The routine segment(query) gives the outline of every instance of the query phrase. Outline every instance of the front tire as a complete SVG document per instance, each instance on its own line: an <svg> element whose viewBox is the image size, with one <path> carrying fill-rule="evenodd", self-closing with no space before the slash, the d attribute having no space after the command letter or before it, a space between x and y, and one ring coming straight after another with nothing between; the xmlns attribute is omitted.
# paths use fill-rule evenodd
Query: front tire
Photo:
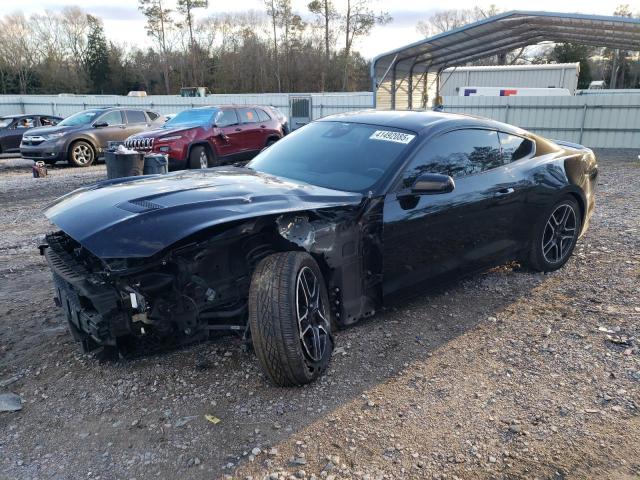
<svg viewBox="0 0 640 480"><path fill-rule="evenodd" d="M567 262L573 251L580 233L582 226L580 209L576 200L570 196L566 196L552 206L542 217L535 228L527 263L534 270L546 272L557 270Z"/></svg>
<svg viewBox="0 0 640 480"><path fill-rule="evenodd" d="M191 149L189 156L189 169L203 169L208 168L213 165L213 161L209 153L205 147L201 146L196 146Z"/></svg>
<svg viewBox="0 0 640 480"><path fill-rule="evenodd" d="M73 143L70 148L69 153L69 161L73 166L80 167L87 167L93 164L96 158L96 154L91 144L85 141L80 140Z"/></svg>
<svg viewBox="0 0 640 480"><path fill-rule="evenodd" d="M333 343L328 296L322 274L316 262L307 252L293 252L275 253L261 261L254 271L249 292L249 322L253 345L262 370L274 384L285 387L302 385L314 381L327 369L333 349Z"/></svg>

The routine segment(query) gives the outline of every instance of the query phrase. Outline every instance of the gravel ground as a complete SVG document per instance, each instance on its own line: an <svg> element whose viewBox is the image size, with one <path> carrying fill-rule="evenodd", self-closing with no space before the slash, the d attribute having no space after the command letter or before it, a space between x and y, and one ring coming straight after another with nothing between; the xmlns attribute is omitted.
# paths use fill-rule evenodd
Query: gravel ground
<svg viewBox="0 0 640 480"><path fill-rule="evenodd" d="M337 347L328 374L315 384L297 389L274 389L260 373L254 355L241 352L239 339L228 337L172 353L119 362L102 362L81 353L68 334L61 311L53 306L50 273L35 248L49 226L40 208L58 195L105 176L104 165L84 169L54 168L46 179L32 179L27 165L0 159L1 238L0 246L0 392L15 392L25 400L22 411L0 414L0 478L110 479L185 478L193 479L232 478L433 478L437 479L500 478L640 478L640 238L640 195L638 151L599 151L601 173L596 209L589 232L579 242L574 255L561 271L546 275L527 272L512 264L416 295L337 335Z"/></svg>

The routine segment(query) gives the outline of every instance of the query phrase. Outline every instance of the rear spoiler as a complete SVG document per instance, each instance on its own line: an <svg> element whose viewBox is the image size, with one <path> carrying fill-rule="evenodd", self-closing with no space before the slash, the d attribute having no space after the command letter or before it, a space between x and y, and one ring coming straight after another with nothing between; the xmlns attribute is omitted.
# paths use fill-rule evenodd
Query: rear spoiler
<svg viewBox="0 0 640 480"><path fill-rule="evenodd" d="M589 148L584 146L580 144L570 142L562 140L557 140L553 139L552 141L558 145L573 148L579 150L590 150Z"/></svg>

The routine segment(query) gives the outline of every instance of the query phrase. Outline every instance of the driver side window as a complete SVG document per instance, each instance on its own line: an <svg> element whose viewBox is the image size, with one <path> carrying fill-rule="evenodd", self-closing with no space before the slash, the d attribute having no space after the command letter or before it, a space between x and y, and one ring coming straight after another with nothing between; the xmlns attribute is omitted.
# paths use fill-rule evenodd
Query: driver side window
<svg viewBox="0 0 640 480"><path fill-rule="evenodd" d="M503 161L497 132L489 130L475 129L466 129L446 133L431 140L419 148L403 175L403 188L411 187L419 176L426 173L442 174L457 178L482 172L503 165Z"/></svg>

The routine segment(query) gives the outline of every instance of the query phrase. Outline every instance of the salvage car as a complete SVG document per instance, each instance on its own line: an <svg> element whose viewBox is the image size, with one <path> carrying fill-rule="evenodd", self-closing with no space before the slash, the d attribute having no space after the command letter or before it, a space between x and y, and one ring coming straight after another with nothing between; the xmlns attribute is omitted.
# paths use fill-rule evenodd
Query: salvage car
<svg viewBox="0 0 640 480"><path fill-rule="evenodd" d="M126 147L142 152L152 152L168 155L169 170L205 168L249 160L263 149L273 144L285 135L285 126L281 121L281 114L270 107L251 105L236 106L232 105L212 107L200 107L182 111L159 128L129 137L125 142Z"/></svg>
<svg viewBox="0 0 640 480"><path fill-rule="evenodd" d="M23 135L31 129L36 127L45 126L53 126L60 122L62 118L50 115L9 115L0 117L0 154L5 153L14 153L18 152Z"/></svg>
<svg viewBox="0 0 640 480"><path fill-rule="evenodd" d="M52 165L59 161L68 160L71 165L78 167L86 167L91 165L104 153L109 141L122 141L132 134L140 132L161 124L163 120L161 116L155 112L146 109L128 108L103 107L88 109L77 113L66 118L54 126L31 129L22 139L20 146L20 151L23 158L44 162Z"/></svg>
<svg viewBox="0 0 640 480"><path fill-rule="evenodd" d="M106 346L119 349L138 344L148 349L204 341L212 332L235 331L252 343L263 371L276 385L303 385L317 378L327 368L334 345L334 328L347 326L378 311L391 296L405 288L439 283L440 279L474 272L515 259L538 271L555 271L567 262L580 235L586 230L594 207L594 191L598 170L593 151L579 145L546 139L510 125L474 117L432 112L379 112L334 115L300 128L258 155L244 167L222 167L157 176L109 180L73 191L50 205L45 215L62 230L48 235L41 249L54 275L57 301L67 316L72 333L85 350Z"/></svg>

